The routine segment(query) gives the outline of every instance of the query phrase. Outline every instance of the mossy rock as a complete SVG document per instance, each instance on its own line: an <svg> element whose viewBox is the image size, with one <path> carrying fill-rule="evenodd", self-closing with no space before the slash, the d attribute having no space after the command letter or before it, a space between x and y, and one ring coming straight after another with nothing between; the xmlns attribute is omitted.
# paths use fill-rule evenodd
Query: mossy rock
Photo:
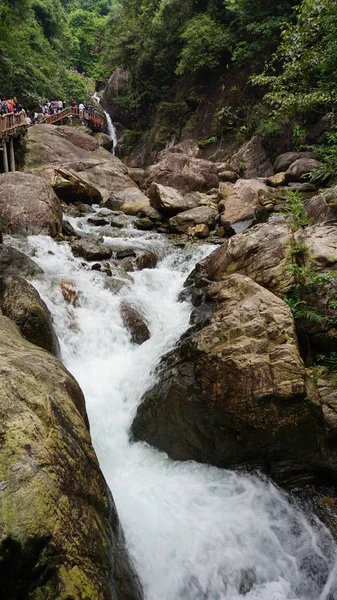
<svg viewBox="0 0 337 600"><path fill-rule="evenodd" d="M0 510L0 572L2 597L11 600L22 598L29 600L140 600L142 596L136 575L128 560L114 503L101 472L91 443L83 394L75 380L55 357L25 340L13 322L2 315L0 319Z"/></svg>

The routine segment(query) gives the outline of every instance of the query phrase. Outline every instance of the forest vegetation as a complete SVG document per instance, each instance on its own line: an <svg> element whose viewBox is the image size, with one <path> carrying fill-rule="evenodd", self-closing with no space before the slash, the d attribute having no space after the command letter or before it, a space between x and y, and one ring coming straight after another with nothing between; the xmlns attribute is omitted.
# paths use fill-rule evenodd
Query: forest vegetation
<svg viewBox="0 0 337 600"><path fill-rule="evenodd" d="M115 68L122 67L130 71L131 77L127 88L118 101L134 115L137 130L147 128L159 104L173 102L184 96L196 101L222 81L231 70L242 71L242 85L249 85L249 98L244 106L225 106L219 111L213 134L220 135L225 128L250 135L257 131L263 135L278 134L287 125L291 127L294 147L299 148L307 141L307 130L321 120L325 120L327 134L318 152L328 163L327 172L316 174L321 179L336 171L337 163L336 154L335 114L337 99L337 76L335 66L337 58L336 28L337 4L334 0L279 0L274 3L266 0L187 0L29 0L0 0L0 95L17 95L25 105L32 105L40 98L88 96L96 89L102 88Z"/></svg>

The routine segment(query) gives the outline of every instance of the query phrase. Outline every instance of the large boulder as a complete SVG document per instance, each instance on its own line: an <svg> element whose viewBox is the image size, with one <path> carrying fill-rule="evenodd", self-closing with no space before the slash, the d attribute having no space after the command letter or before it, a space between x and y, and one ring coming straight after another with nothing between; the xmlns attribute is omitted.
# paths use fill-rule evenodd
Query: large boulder
<svg viewBox="0 0 337 600"><path fill-rule="evenodd" d="M142 210L151 205L148 197L135 185L133 187L129 186L119 191L115 190L107 201L102 205L109 207L114 210L119 210L128 215L135 216Z"/></svg>
<svg viewBox="0 0 337 600"><path fill-rule="evenodd" d="M43 273L43 270L30 258L15 248L1 243L0 248L0 276L11 275L17 275L25 277L33 277Z"/></svg>
<svg viewBox="0 0 337 600"><path fill-rule="evenodd" d="M264 220L273 209L277 198L276 196L277 192L262 181L258 179L239 179L235 184L223 202L225 209L223 214L226 221L232 224L239 222L251 220L252 221Z"/></svg>
<svg viewBox="0 0 337 600"><path fill-rule="evenodd" d="M208 206L200 206L183 212L182 212L169 219L169 224L171 231L179 233L185 233L190 228L200 224L205 224L210 229L214 229L218 216L217 210Z"/></svg>
<svg viewBox="0 0 337 600"><path fill-rule="evenodd" d="M58 339L53 327L51 313L35 288L29 283L22 278L17 276L6 276L0 278L0 306L2 314L8 317L15 322L24 337L32 343L58 356L60 351Z"/></svg>
<svg viewBox="0 0 337 600"><path fill-rule="evenodd" d="M333 221L337 219L337 187L332 187L319 193L306 202L306 210L310 218L310 220L313 224L322 223L329 221Z"/></svg>
<svg viewBox="0 0 337 600"><path fill-rule="evenodd" d="M303 157L298 159L290 165L285 174L285 178L287 182L301 182L312 170L320 167L321 163L316 159L307 157Z"/></svg>
<svg viewBox="0 0 337 600"><path fill-rule="evenodd" d="M172 216L196 207L198 206L198 202L193 198L189 198L188 195L184 197L176 190L174 188L166 186L153 182L150 187L149 192L150 203L152 207L163 213L163 214Z"/></svg>
<svg viewBox="0 0 337 600"><path fill-rule="evenodd" d="M28 128L25 140L25 170L40 169L45 165L52 164L62 164L67 161L81 160L87 158L90 153L98 148L99 144L95 138L72 127L51 125L44 124L42 125L36 125Z"/></svg>
<svg viewBox="0 0 337 600"><path fill-rule="evenodd" d="M81 161L65 163L56 170L65 179L71 182L73 186L72 194L68 194L68 197L63 197L63 199L70 202L79 201L84 201L90 204L103 202L112 196L114 199L118 200L119 205L123 204L124 198L123 193L133 190L138 194L142 194L137 186L125 172L119 163L115 164L108 160L95 158L91 158Z"/></svg>
<svg viewBox="0 0 337 600"><path fill-rule="evenodd" d="M232 467L249 464L250 468L259 468L282 481L312 470L311 464L320 446L323 429L321 406L306 396L306 372L299 354L292 315L286 303L245 276L231 275L208 287L208 296L215 304L215 312L201 329L184 337L178 349L165 359L157 384L144 396L131 429L135 440L143 440L165 451L175 460L195 460L220 467Z"/></svg>
<svg viewBox="0 0 337 600"><path fill-rule="evenodd" d="M285 172L291 165L293 163L297 160L303 158L313 158L312 152L287 152L278 156L275 162L273 167L274 173Z"/></svg>
<svg viewBox="0 0 337 600"><path fill-rule="evenodd" d="M160 161L167 157L167 155L172 154L183 154L190 157L196 158L200 158L200 149L195 140L189 139L190 140L185 140L171 147L161 151L158 155L156 162Z"/></svg>
<svg viewBox="0 0 337 600"><path fill-rule="evenodd" d="M259 136L255 136L243 145L230 159L229 168L236 173L240 173L240 175L249 178L268 176L272 173L272 165L263 146L261 138Z"/></svg>
<svg viewBox="0 0 337 600"><path fill-rule="evenodd" d="M112 256L112 249L108 246L101 242L95 239L89 238L76 240L71 243L71 248L74 256L81 257L89 261L98 261L108 259Z"/></svg>
<svg viewBox="0 0 337 600"><path fill-rule="evenodd" d="M144 319L138 311L127 302L123 301L120 307L121 314L124 325L129 332L131 336L133 342L140 345L146 341L150 338L150 333L147 325Z"/></svg>
<svg viewBox="0 0 337 600"><path fill-rule="evenodd" d="M75 380L54 356L23 339L14 323L5 317L0 317L0 376L1 395L0 410L1 432L0 467L0 528L1 590L3 598L60 599L71 598L140 600L142 596L137 578L127 556L120 524L114 503L101 472L91 443L83 394Z"/></svg>
<svg viewBox="0 0 337 600"><path fill-rule="evenodd" d="M157 163L149 167L145 172L141 182L141 186L144 190L148 190L153 182L174 188L184 195L192 191L198 191L203 192L218 187L219 183L218 174L215 164L209 161L191 157L186 154L176 153L170 153L165 154L164 158Z"/></svg>
<svg viewBox="0 0 337 600"><path fill-rule="evenodd" d="M130 72L122 68L117 68L110 77L105 87L101 101L102 106L109 114L112 120L120 122L123 125L129 129L133 121L132 115L129 110L125 108L122 103L117 102L119 97L125 95L129 80L130 80Z"/></svg>
<svg viewBox="0 0 337 600"><path fill-rule="evenodd" d="M3 232L26 235L43 234L51 235L53 237L62 232L62 210L60 202L50 185L41 178L34 174L19 172L11 172L0 175L0 228Z"/></svg>
<svg viewBox="0 0 337 600"><path fill-rule="evenodd" d="M194 281L198 287L203 285L203 280L220 281L224 276L236 273L244 274L277 295L282 295L292 289L295 283L294 272L288 269L292 262L291 247L293 238L290 225L285 222L271 224L267 223L255 226L247 231L225 240L223 244L197 265L195 270L189 278L188 282Z"/></svg>
<svg viewBox="0 0 337 600"><path fill-rule="evenodd" d="M332 351L337 352L337 309L335 302L337 291L336 271L337 263L337 246L336 242L337 228L335 223L326 223L307 227L295 233L295 240L297 247L301 249L300 262L303 274L300 280L301 284L301 300L306 303L308 315L298 319L299 323L299 334L302 344L310 341L311 348L316 352L328 353Z"/></svg>

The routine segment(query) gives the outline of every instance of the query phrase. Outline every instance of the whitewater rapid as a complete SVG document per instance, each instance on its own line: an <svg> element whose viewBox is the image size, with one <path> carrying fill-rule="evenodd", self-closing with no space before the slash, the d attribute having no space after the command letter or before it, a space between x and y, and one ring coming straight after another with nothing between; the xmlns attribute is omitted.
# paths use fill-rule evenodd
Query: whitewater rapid
<svg viewBox="0 0 337 600"><path fill-rule="evenodd" d="M306 516L272 483L257 477L209 467L192 462L178 463L145 444L129 442L129 429L142 395L156 379L155 369L163 355L173 348L189 324L191 305L176 301L185 279L195 263L210 251L210 247L200 246L189 249L176 248L156 234L138 232L130 226L118 233L112 243L129 243L132 237L140 247L156 249L160 258L157 268L133 273L134 282L115 294L105 287L106 277L85 265L85 260L73 257L68 243L56 243L50 237L33 236L18 244L44 269L45 275L32 281L53 314L55 327L60 340L63 361L79 382L85 395L93 442L104 474L112 491L124 530L128 549L135 563L144 587L146 600L331 600L337 599L336 546L330 533L316 518ZM119 306L122 299L129 301L145 316L152 337L140 346L134 345L121 320ZM73 281L78 294L77 306L69 306L63 298L59 284L64 279ZM72 225L90 231L85 219L72 219Z"/></svg>

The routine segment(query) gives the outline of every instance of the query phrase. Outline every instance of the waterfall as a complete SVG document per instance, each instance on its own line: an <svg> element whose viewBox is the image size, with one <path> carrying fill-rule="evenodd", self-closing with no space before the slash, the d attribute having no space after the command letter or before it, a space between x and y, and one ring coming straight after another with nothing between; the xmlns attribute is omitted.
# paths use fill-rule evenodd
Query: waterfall
<svg viewBox="0 0 337 600"><path fill-rule="evenodd" d="M259 477L190 462L174 462L165 454L143 443L130 443L129 431L135 412L143 394L156 380L155 368L164 354L173 348L189 324L191 305L176 301L188 272L212 249L206 245L183 249L175 248L161 235L133 230L131 218L129 226L117 231L113 244L135 244L139 247L155 249L161 256L157 268L132 273L133 281L116 295L105 286L106 276L85 266L83 258L74 258L67 242L57 243L48 236L31 236L20 242L20 248L31 254L45 273L33 282L53 314L55 327L60 340L63 361L79 382L85 394L93 441L104 474L114 496L126 537L127 546L140 574L147 600L331 600L337 598L336 545L330 533L318 519L304 513L281 491L269 481ZM150 339L140 346L134 345L123 325L119 310L121 299L129 300L146 318L151 334ZM59 284L62 279L71 279L78 293L77 306L69 306L63 298ZM94 231L85 219L70 219L74 227L86 232ZM105 243L113 240L104 236Z"/></svg>
<svg viewBox="0 0 337 600"><path fill-rule="evenodd" d="M113 142L113 146L112 151L114 155L115 153L118 142L117 135L115 127L112 122L110 115L105 111L104 110L107 123L108 133L109 137L111 138Z"/></svg>
<svg viewBox="0 0 337 600"><path fill-rule="evenodd" d="M105 111L104 111L106 119L107 124L108 134L113 143L112 151L114 155L115 154L118 143L118 141L116 129L112 122L110 115ZM100 98L96 91L95 91L92 97L97 103L100 103Z"/></svg>

